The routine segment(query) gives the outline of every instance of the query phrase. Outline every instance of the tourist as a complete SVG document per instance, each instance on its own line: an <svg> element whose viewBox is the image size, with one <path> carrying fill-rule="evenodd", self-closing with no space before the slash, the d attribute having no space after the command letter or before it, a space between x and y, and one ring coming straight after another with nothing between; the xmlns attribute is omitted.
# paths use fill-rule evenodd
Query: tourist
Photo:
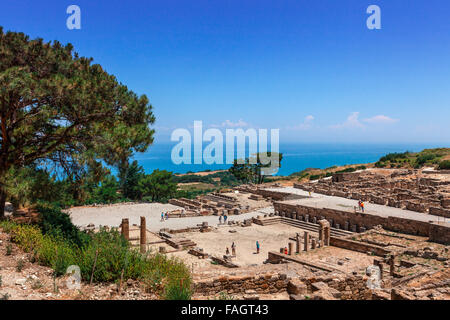
<svg viewBox="0 0 450 320"><path fill-rule="evenodd" d="M226 249L226 255L230 255L230 252L228 246Z"/></svg>
<svg viewBox="0 0 450 320"><path fill-rule="evenodd" d="M226 224L227 219L227 215L224 215L224 224Z"/></svg>
<svg viewBox="0 0 450 320"><path fill-rule="evenodd" d="M364 202L361 202L361 209L364 214Z"/></svg>
<svg viewBox="0 0 450 320"><path fill-rule="evenodd" d="M236 256L236 246L234 242L233 242L231 247L232 249L232 255L235 256Z"/></svg>
<svg viewBox="0 0 450 320"><path fill-rule="evenodd" d="M260 251L260 246L259 241L256 241L256 245L257 253L258 255Z"/></svg>
<svg viewBox="0 0 450 320"><path fill-rule="evenodd" d="M222 215L220 215L219 218L219 224L222 224Z"/></svg>
<svg viewBox="0 0 450 320"><path fill-rule="evenodd" d="M362 201L360 199L358 202L358 210L361 211L362 210L362 206L361 208Z"/></svg>
<svg viewBox="0 0 450 320"><path fill-rule="evenodd" d="M164 212L162 212L161 215L161 221L164 221Z"/></svg>
<svg viewBox="0 0 450 320"><path fill-rule="evenodd" d="M288 253L288 249L286 246L284 249L284 254L287 255Z"/></svg>
<svg viewBox="0 0 450 320"><path fill-rule="evenodd" d="M167 211L165 215L166 219L167 221L169 217L168 212Z"/></svg>

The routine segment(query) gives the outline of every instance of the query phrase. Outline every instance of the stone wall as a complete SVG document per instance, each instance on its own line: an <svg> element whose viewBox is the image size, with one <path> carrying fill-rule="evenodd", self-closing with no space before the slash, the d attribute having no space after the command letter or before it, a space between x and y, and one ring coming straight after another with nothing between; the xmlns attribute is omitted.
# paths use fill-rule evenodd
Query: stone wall
<svg viewBox="0 0 450 320"><path fill-rule="evenodd" d="M332 222L331 226L334 227L339 223L339 228L352 231L361 231L361 228L370 229L380 224L384 229L402 233L424 236L430 236L430 223L426 222L394 217L384 217L356 212L343 211L334 209L322 208L318 208L291 204L280 202L274 202L275 215L285 216L288 214L296 213L296 219L311 222L315 217L317 221L324 218ZM440 232L448 232L448 234L440 238L447 239L450 235L450 229L446 229Z"/></svg>
<svg viewBox="0 0 450 320"><path fill-rule="evenodd" d="M292 200L299 199L308 198L305 196L295 194L282 192L274 191L263 189L258 189L253 191L255 192L255 193L267 198L270 198L276 201Z"/></svg>
<svg viewBox="0 0 450 320"><path fill-rule="evenodd" d="M431 241L444 244L450 244L450 223L442 224L432 223L434 224L430 224L430 241Z"/></svg>
<svg viewBox="0 0 450 320"><path fill-rule="evenodd" d="M384 229L393 231L403 233L422 236L429 236L430 230L430 223L426 222L407 219L403 218L393 217L388 217L386 223L382 225Z"/></svg>
<svg viewBox="0 0 450 320"><path fill-rule="evenodd" d="M446 209L434 207L430 207L429 212L431 215L440 216L448 218L450 218L450 209Z"/></svg>
<svg viewBox="0 0 450 320"><path fill-rule="evenodd" d="M383 257L390 252L379 246L374 245L346 239L335 237L331 237L330 240L330 245L341 248L350 250L364 253L373 252L375 255Z"/></svg>
<svg viewBox="0 0 450 320"><path fill-rule="evenodd" d="M224 276L217 278L194 283L194 290L196 295L207 296L213 296L218 294L221 292L225 292L230 295L235 294L243 294L248 290L253 290L259 294L271 294L281 292L285 292L288 284L287 276L284 274L266 274L268 275L252 276Z"/></svg>

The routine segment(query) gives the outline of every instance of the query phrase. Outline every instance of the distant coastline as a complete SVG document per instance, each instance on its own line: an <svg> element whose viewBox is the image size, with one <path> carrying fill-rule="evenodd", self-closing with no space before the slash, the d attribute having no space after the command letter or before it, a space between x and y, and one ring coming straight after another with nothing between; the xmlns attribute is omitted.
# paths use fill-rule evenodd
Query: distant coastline
<svg viewBox="0 0 450 320"><path fill-rule="evenodd" d="M333 166L338 166L351 165L376 162L379 158L389 153L410 151L417 152L428 148L449 147L440 143L418 144L352 144L300 143L288 143L280 145L280 152L283 153L283 159L280 170L277 175L282 176L287 176L293 173L309 168L313 168L324 169ZM156 169L172 171L176 174L181 174L220 170L226 170L231 166L226 164L216 165L218 164L208 165L204 164L198 165L190 164L175 165L171 160L171 150L175 143L157 143L151 146L147 152L140 154L136 154L132 160L136 160L143 166L146 173L150 173Z"/></svg>

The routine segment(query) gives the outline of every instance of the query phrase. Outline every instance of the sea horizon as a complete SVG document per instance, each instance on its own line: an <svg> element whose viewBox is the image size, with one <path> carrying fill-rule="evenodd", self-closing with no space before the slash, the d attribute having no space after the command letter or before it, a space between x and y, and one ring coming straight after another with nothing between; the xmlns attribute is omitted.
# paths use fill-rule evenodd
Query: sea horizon
<svg viewBox="0 0 450 320"><path fill-rule="evenodd" d="M280 143L279 151L283 154L283 159L279 170L276 176L287 176L293 173L309 168L323 169L334 166L338 166L371 163L376 162L381 157L389 153L398 152L418 152L424 149L446 147L445 143L297 143ZM131 160L137 160L139 164L143 167L146 173L150 173L157 169L170 171L176 174L182 174L200 172L208 170L226 170L232 165L228 164L207 164L203 162L200 164L174 164L171 159L171 150L178 142L160 142L150 146L146 152L135 154Z"/></svg>

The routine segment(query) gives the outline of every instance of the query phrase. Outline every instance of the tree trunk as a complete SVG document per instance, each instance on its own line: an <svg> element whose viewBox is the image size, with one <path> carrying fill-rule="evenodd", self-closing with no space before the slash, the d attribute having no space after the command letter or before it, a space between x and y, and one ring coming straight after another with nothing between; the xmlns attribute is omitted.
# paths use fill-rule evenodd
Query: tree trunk
<svg viewBox="0 0 450 320"><path fill-rule="evenodd" d="M0 186L0 220L2 220L5 216L5 212L6 196L7 196L6 193L1 185Z"/></svg>

